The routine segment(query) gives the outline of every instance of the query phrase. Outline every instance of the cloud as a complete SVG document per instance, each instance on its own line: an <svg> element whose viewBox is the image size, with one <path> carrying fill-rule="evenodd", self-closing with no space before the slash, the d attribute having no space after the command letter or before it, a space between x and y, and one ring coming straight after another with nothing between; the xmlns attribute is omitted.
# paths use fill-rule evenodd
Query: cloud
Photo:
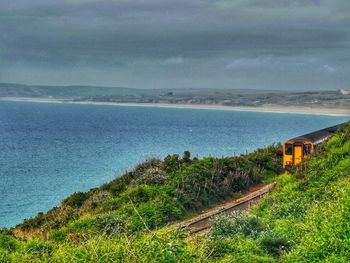
<svg viewBox="0 0 350 263"><path fill-rule="evenodd" d="M131 66L160 66L177 65L181 65L187 62L189 60L187 59L186 59L181 56L174 56L176 57L172 57L157 59L140 59L133 61L128 65Z"/></svg>
<svg viewBox="0 0 350 263"><path fill-rule="evenodd" d="M0 81L48 84L80 84L139 87L175 87L179 86L235 88L287 88L297 86L301 89L330 89L348 85L350 78L350 2L346 0L342 1L308 0L303 1L289 0L216 0L179 1L161 0L136 1L116 0L65 0L61 1L35 0L2 0L0 6Z"/></svg>
<svg viewBox="0 0 350 263"><path fill-rule="evenodd" d="M335 73L338 69L334 67L330 66L326 64L324 66L323 64L323 68L328 74L332 74Z"/></svg>
<svg viewBox="0 0 350 263"><path fill-rule="evenodd" d="M226 66L226 68L231 69L249 69L253 68L255 69L270 65L272 61L272 56L258 56L260 57L252 58L242 58L234 59L234 61Z"/></svg>

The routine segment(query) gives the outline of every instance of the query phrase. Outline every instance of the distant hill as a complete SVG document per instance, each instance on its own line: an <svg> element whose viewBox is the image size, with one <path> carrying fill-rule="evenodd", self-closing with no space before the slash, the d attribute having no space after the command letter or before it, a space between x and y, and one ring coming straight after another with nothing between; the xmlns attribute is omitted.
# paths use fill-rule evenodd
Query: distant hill
<svg viewBox="0 0 350 263"><path fill-rule="evenodd" d="M159 96L168 95L195 95L224 94L228 93L233 94L259 94L275 92L277 91L260 90L248 89L249 90L237 89L200 89L196 88L164 89L139 89L120 87L109 87L87 86L74 85L70 86L53 86L31 85L4 83L0 83L0 96L5 97L23 97L46 98L50 97L62 99L93 98L108 98L131 97L139 97L149 95Z"/></svg>
<svg viewBox="0 0 350 263"><path fill-rule="evenodd" d="M89 98L104 96L106 97L111 96L136 95L146 94L151 91L146 90L142 90L119 87L114 88L108 87L77 86L50 86L30 85L14 84L4 83L0 83L0 96L5 97L23 97L46 98L50 97L64 99Z"/></svg>
<svg viewBox="0 0 350 263"><path fill-rule="evenodd" d="M137 89L121 87L74 86L47 86L0 83L0 97L43 98L47 98L60 100L81 101L106 102L119 103L153 103L176 104L198 104L213 105L236 106L298 106L320 108L327 108L350 109L350 94L346 90L332 91L320 91L290 92L271 90L241 89L207 89L201 88L159 89Z"/></svg>

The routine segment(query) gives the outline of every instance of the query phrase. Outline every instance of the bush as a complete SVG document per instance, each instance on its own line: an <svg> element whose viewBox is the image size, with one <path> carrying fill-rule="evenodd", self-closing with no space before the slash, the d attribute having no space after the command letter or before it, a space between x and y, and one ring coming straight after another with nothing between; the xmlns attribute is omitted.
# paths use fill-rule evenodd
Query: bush
<svg viewBox="0 0 350 263"><path fill-rule="evenodd" d="M123 183L119 182L121 183L117 183L110 185L110 186L108 190L112 193L113 196L116 196L120 194L126 190L127 188L127 184L125 183Z"/></svg>
<svg viewBox="0 0 350 263"><path fill-rule="evenodd" d="M112 196L110 192L106 191L95 191L84 203L82 207L82 209L86 211L90 211L95 209L106 203L111 200Z"/></svg>
<svg viewBox="0 0 350 263"><path fill-rule="evenodd" d="M168 173L172 173L176 171L180 168L181 162L178 154L173 154L175 155L170 155L166 156L162 164L162 168Z"/></svg>
<svg viewBox="0 0 350 263"><path fill-rule="evenodd" d="M102 215L98 215L95 219L94 223L93 224L98 230L107 235L111 235L117 233L119 233L125 231L126 227L125 222L126 224L127 219L123 217L118 215L110 214L106 214Z"/></svg>
<svg viewBox="0 0 350 263"><path fill-rule="evenodd" d="M291 248L291 244L287 237L280 233L272 231L269 231L265 233L259 238L259 242L261 246L265 249L271 254L275 256L280 256L283 252L287 251Z"/></svg>
<svg viewBox="0 0 350 263"><path fill-rule="evenodd" d="M50 255L53 249L53 246L50 244L39 239L31 239L25 243L23 250L27 252L27 253L32 254L39 256L41 256Z"/></svg>
<svg viewBox="0 0 350 263"><path fill-rule="evenodd" d="M184 215L184 210L182 206L176 198L169 196L165 195L161 195L147 202L141 204L136 207L132 211L130 219L130 228L135 231L136 230L142 230L146 228L151 229L163 226L166 223L180 218Z"/></svg>
<svg viewBox="0 0 350 263"><path fill-rule="evenodd" d="M58 230L52 230L50 231L48 236L50 240L52 240L58 242L62 242L66 240L67 236L67 230L66 228L62 228Z"/></svg>
<svg viewBox="0 0 350 263"><path fill-rule="evenodd" d="M90 192L76 192L67 198L61 203L64 205L66 205L77 208L81 207L85 201L89 198L90 194Z"/></svg>
<svg viewBox="0 0 350 263"><path fill-rule="evenodd" d="M274 262L273 258L266 253L253 239L248 238L244 238L241 236L236 236L223 239L210 240L207 245L207 249L206 253L210 259L213 259L214 261L227 262L247 263L256 262Z"/></svg>
<svg viewBox="0 0 350 263"><path fill-rule="evenodd" d="M187 163L191 162L190 156L191 158L191 153L188 151L184 151L182 159L182 162Z"/></svg>
<svg viewBox="0 0 350 263"><path fill-rule="evenodd" d="M137 178L141 176L147 169L154 168L158 168L161 166L161 162L160 160L155 158L151 158L141 163L134 167L131 172L132 178Z"/></svg>
<svg viewBox="0 0 350 263"><path fill-rule="evenodd" d="M12 236L4 233L0 233L0 249L11 251L16 250L16 249L18 245L18 241Z"/></svg>
<svg viewBox="0 0 350 263"><path fill-rule="evenodd" d="M164 189L157 186L142 185L139 185L135 186L129 187L127 191L123 193L120 197L121 199L120 201L125 203L129 203L131 201L134 203L142 203L147 202L155 197L158 193Z"/></svg>
<svg viewBox="0 0 350 263"><path fill-rule="evenodd" d="M151 185L161 185L167 183L168 179L164 171L157 167L158 168L150 168L144 171L143 174L136 178L132 181L131 185L140 185L144 184Z"/></svg>
<svg viewBox="0 0 350 263"><path fill-rule="evenodd" d="M227 215L223 214L215 217L214 219L210 221L211 227L211 235L214 239L221 238L238 234L240 234L245 237L250 237L254 238L263 230L263 226L259 218L253 214L249 214L245 212L238 211L234 211L234 212Z"/></svg>

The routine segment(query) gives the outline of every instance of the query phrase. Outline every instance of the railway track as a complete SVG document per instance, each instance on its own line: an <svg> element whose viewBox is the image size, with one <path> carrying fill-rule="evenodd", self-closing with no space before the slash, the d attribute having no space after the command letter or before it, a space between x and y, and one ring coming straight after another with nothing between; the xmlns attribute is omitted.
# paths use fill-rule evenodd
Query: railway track
<svg viewBox="0 0 350 263"><path fill-rule="evenodd" d="M209 220L214 217L221 214L227 214L237 210L248 210L258 202L265 194L269 192L274 188L275 184L273 183L265 186L260 189L249 194L243 197L224 205L218 207L206 213L200 215L192 219L185 222L180 225L181 228L187 228L191 234L198 233L210 228Z"/></svg>

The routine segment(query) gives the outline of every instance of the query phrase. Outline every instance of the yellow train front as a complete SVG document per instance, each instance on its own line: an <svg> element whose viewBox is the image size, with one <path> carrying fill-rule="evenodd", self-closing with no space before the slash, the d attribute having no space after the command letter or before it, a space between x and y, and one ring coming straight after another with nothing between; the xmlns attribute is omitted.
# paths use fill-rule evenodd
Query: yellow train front
<svg viewBox="0 0 350 263"><path fill-rule="evenodd" d="M283 144L283 168L287 169L294 166L298 166L303 160L305 158L317 150L317 147L333 135L336 131L345 126L348 122L334 126L330 127L320 130L291 139L287 141Z"/></svg>

